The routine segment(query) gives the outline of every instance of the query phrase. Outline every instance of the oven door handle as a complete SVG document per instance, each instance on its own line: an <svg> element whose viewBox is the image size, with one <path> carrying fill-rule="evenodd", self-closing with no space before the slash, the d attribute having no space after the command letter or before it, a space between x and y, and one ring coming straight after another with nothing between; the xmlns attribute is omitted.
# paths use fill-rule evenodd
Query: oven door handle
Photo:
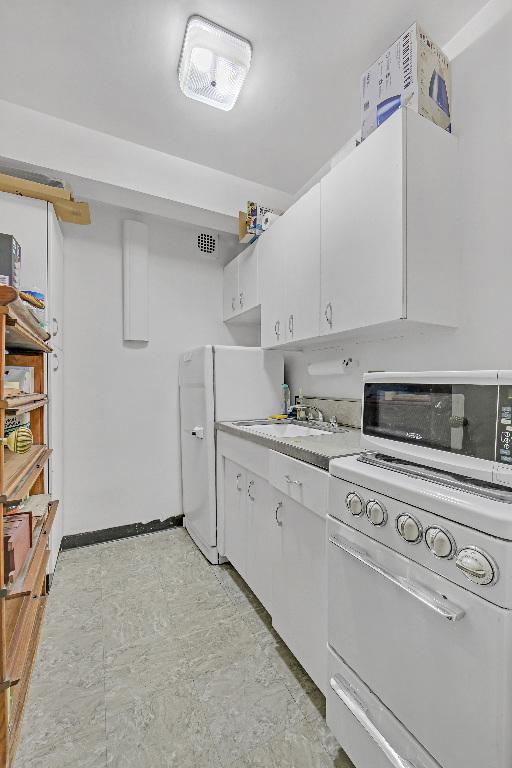
<svg viewBox="0 0 512 768"><path fill-rule="evenodd" d="M411 596L417 599L443 618L453 622L461 620L465 614L464 609L441 596L441 595L410 580L393 574L371 559L365 551L354 548L350 542L338 536L329 536L329 542L395 585Z"/></svg>
<svg viewBox="0 0 512 768"><path fill-rule="evenodd" d="M393 768L416 768L414 764L399 755L393 747L379 730L367 713L364 707L353 694L352 689L348 682L341 675L337 674L330 679L330 685L332 689L367 733L373 740L386 757Z"/></svg>

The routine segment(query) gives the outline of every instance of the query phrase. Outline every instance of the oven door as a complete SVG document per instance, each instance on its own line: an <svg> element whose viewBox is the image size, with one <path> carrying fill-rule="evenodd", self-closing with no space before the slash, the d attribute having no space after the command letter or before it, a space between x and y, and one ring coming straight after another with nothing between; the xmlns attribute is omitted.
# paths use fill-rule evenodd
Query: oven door
<svg viewBox="0 0 512 768"><path fill-rule="evenodd" d="M402 556L385 546L337 521L328 518L328 642L333 649L443 768L481 768L510 768L512 757L511 701L512 697L512 647L510 627L511 612L497 607Z"/></svg>

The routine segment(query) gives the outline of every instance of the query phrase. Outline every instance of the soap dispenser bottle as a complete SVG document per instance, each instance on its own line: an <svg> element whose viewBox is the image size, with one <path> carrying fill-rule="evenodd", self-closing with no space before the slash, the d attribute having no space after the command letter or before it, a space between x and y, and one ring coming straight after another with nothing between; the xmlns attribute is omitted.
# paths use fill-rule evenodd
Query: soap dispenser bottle
<svg viewBox="0 0 512 768"><path fill-rule="evenodd" d="M289 386L286 384L282 384L283 407L283 414L288 416L290 409L291 405L290 392Z"/></svg>

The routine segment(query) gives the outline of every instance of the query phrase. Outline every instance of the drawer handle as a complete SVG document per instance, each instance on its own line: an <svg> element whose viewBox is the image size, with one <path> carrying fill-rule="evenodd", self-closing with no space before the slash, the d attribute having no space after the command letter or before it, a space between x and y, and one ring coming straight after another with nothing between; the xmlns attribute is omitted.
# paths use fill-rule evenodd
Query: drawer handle
<svg viewBox="0 0 512 768"><path fill-rule="evenodd" d="M330 686L335 693L384 754L393 768L416 768L414 764L409 761L398 754L382 733L378 729L367 713L364 707L354 694L350 685L341 675L337 674L330 679Z"/></svg>
<svg viewBox="0 0 512 768"><path fill-rule="evenodd" d="M241 472L236 475L236 490L240 492L242 491L242 489L240 485L240 480L242 476Z"/></svg>
<svg viewBox="0 0 512 768"><path fill-rule="evenodd" d="M433 591L403 577L392 574L370 558L366 552L352 547L350 542L340 537L330 536L329 542L353 558L392 583L408 594L421 602L443 618L453 622L460 620L465 616L465 610Z"/></svg>
<svg viewBox="0 0 512 768"><path fill-rule="evenodd" d="M288 485L293 484L298 486L302 486L302 481L297 480L293 480L287 473L284 477L285 481Z"/></svg>
<svg viewBox="0 0 512 768"><path fill-rule="evenodd" d="M277 525L280 526L282 525L282 521L279 519L278 515L279 511L282 507L283 506L283 502L279 502L276 507L275 512L275 517Z"/></svg>

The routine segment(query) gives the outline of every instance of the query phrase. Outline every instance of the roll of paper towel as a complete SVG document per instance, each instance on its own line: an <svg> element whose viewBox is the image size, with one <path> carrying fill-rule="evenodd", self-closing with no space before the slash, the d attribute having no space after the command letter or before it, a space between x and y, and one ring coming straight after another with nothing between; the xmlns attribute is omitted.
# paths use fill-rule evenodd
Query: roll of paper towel
<svg viewBox="0 0 512 768"><path fill-rule="evenodd" d="M342 359L314 362L310 363L308 366L308 374L314 376L320 376L343 375L348 373L354 366L354 362L351 357L350 358Z"/></svg>

